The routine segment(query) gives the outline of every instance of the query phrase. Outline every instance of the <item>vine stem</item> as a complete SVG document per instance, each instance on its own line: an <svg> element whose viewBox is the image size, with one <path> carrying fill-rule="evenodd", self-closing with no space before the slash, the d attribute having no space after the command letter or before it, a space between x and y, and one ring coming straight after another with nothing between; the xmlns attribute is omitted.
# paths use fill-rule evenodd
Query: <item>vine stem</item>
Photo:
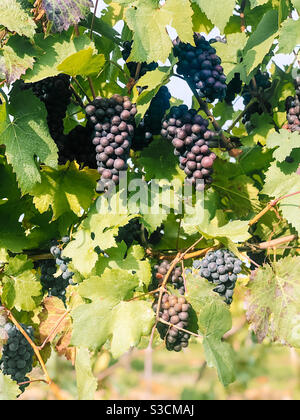
<svg viewBox="0 0 300 420"><path fill-rule="evenodd" d="M190 331L179 327L171 323L166 321L161 318L159 318L159 322L163 324L167 325L171 328L176 328L176 329L185 333L187 333L195 337L202 339L202 336L198 334L194 333Z"/></svg>
<svg viewBox="0 0 300 420"><path fill-rule="evenodd" d="M284 199L300 194L300 191L297 191L297 192L286 195L271 201L264 209L249 222L249 226L253 226L255 224L270 210L277 205L277 203Z"/></svg>
<svg viewBox="0 0 300 420"><path fill-rule="evenodd" d="M245 13L244 13L247 2L247 0L242 0L240 11L241 27L241 32L246 32L246 28Z"/></svg>
<svg viewBox="0 0 300 420"><path fill-rule="evenodd" d="M296 235L289 235L289 236L278 238L274 240L269 241L259 244L259 248L262 249L275 248L282 244L290 242L297 239L299 237Z"/></svg>
<svg viewBox="0 0 300 420"><path fill-rule="evenodd" d="M87 98L89 102L93 102L91 100L80 84L77 80L76 77L73 77L73 79L76 84L83 94Z"/></svg>
<svg viewBox="0 0 300 420"><path fill-rule="evenodd" d="M226 131L230 132L243 117L247 112L252 105L257 102L257 98L252 98L252 99L248 105L245 108L238 116L233 122L230 126Z"/></svg>
<svg viewBox="0 0 300 420"><path fill-rule="evenodd" d="M90 33L90 38L92 41L93 37L93 30L96 14L98 8L98 4L99 0L96 0L95 8L94 9L93 16L91 24Z"/></svg>

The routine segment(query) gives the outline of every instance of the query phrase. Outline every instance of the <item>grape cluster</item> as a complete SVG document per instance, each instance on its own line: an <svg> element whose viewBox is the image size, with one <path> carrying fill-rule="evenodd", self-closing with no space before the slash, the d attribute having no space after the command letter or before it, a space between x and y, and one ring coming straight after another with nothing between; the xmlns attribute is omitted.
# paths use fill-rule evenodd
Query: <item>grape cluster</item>
<svg viewBox="0 0 300 420"><path fill-rule="evenodd" d="M226 77L223 70L220 57L217 56L216 49L211 45L217 40L213 39L208 42L204 37L197 33L194 34L195 47L188 43L181 42L179 38L173 41L175 55L179 60L177 68L177 73L184 76L199 92L201 97L205 97L212 102L217 99L223 100L226 95Z"/></svg>
<svg viewBox="0 0 300 420"><path fill-rule="evenodd" d="M205 278L217 287L213 290L221 296L225 297L225 302L229 305L231 304L238 275L242 270L242 261L235 257L235 255L230 251L226 249L209 252L202 261L194 261L193 265L196 270L200 269L199 275Z"/></svg>
<svg viewBox="0 0 300 420"><path fill-rule="evenodd" d="M167 87L163 85L159 90L156 95L152 100L148 109L144 117L138 126L135 130L135 134L132 143L132 148L135 152L141 150L149 145L152 140L154 135L160 134L162 120L165 115L166 111L170 108L170 102L171 96Z"/></svg>
<svg viewBox="0 0 300 420"><path fill-rule="evenodd" d="M290 96L286 99L286 105L287 117L288 123L283 127L293 132L300 132L300 77L297 77L294 82L295 84L296 91L296 95L294 97Z"/></svg>
<svg viewBox="0 0 300 420"><path fill-rule="evenodd" d="M123 43L123 47L122 56L126 64L132 78L135 78L137 70L138 63L134 62L127 62L128 59L131 53L133 41L126 41ZM158 64L154 62L148 64L144 61L141 65L141 69L139 74L139 78L145 75L148 71L152 71L156 69L158 66Z"/></svg>
<svg viewBox="0 0 300 420"><path fill-rule="evenodd" d="M157 327L162 339L165 339L167 350L179 352L184 348L188 347L188 343L190 338L190 334L180 330L177 328L185 329L188 327L189 321L189 312L190 306L183 296L179 297L165 293L164 293L162 298L160 316L164 321L171 323L175 327L169 327L165 324L159 323ZM158 309L158 303L157 299L153 306L155 314Z"/></svg>
<svg viewBox="0 0 300 420"><path fill-rule="evenodd" d="M182 269L180 266L176 266L171 273L169 278L171 282L175 289L177 289L181 295L185 295L185 290L184 279L182 273ZM161 285L165 276L169 270L170 268L170 264L167 260L163 260L159 265L155 265L154 267L154 271L155 277L158 281L158 284Z"/></svg>
<svg viewBox="0 0 300 420"><path fill-rule="evenodd" d="M212 169L216 156L209 148L208 143L216 134L208 129L209 121L197 115L197 111L193 109L189 110L185 104L180 106L171 108L170 112L166 120L163 121L161 135L171 141L175 149L174 154L179 157L180 167L184 171L187 176L186 182L195 186L197 190L203 190L203 183L197 183L198 180L204 180L204 184L208 184L212 183L212 177L213 169Z"/></svg>
<svg viewBox="0 0 300 420"><path fill-rule="evenodd" d="M70 77L65 74L60 74L54 77L49 77L38 82L23 85L23 88L32 88L34 94L45 104L47 111L47 120L50 133L55 142L63 141L63 137L64 128L63 121L66 115L67 108L70 103L72 92L70 88Z"/></svg>
<svg viewBox="0 0 300 420"><path fill-rule="evenodd" d="M98 171L101 177L97 187L97 192L101 192L109 188L110 183L119 184L119 172L127 170L127 161L129 157L132 140L134 133L134 117L137 111L135 106L131 102L129 98L116 94L110 99L98 97L86 107L86 113L94 129L92 142L96 150L96 156Z"/></svg>
<svg viewBox="0 0 300 420"><path fill-rule="evenodd" d="M27 375L32 369L34 351L26 339L13 323L7 323L4 327L8 335L8 339L6 343L3 347L2 357L0 361L0 368L5 375L10 375L13 381L14 379L18 384L30 381ZM34 332L32 327L20 324L29 337L34 341ZM29 384L20 385L20 389L22 393Z"/></svg>
<svg viewBox="0 0 300 420"><path fill-rule="evenodd" d="M144 245L141 240L142 232L142 225L139 219L135 217L135 219L130 220L128 224L120 228L116 240L119 243L123 241L125 242L128 248L131 247L134 242ZM162 237L162 227L160 227L149 236L148 232L144 229L145 240L152 245L155 245L159 243Z"/></svg>
<svg viewBox="0 0 300 420"><path fill-rule="evenodd" d="M68 269L68 263L72 260L62 255L62 249L56 245L51 246L50 253L56 260L43 260L37 263L37 267L41 268L41 283L44 290L48 292L49 296L55 296L59 298L64 302L65 302L66 289L70 283L72 285L74 284L72 280L74 273ZM62 239L62 243L67 244L71 239L67 236ZM55 275L57 271L57 266L59 267L62 273L60 276L56 277Z"/></svg>
<svg viewBox="0 0 300 420"><path fill-rule="evenodd" d="M97 166L95 154L95 150L90 140L92 135L93 129L88 123L86 127L79 125L70 131L68 135L60 136L57 142L58 147L59 151L59 164L63 165L68 161L76 161L83 166L86 166L92 169L97 169Z"/></svg>
<svg viewBox="0 0 300 420"><path fill-rule="evenodd" d="M236 95L240 94L242 87L242 81L241 81L239 73L235 73L234 78L229 82L227 86L227 90L225 98L225 102L230 105L231 105L234 100L236 96Z"/></svg>
<svg viewBox="0 0 300 420"><path fill-rule="evenodd" d="M260 94L260 100L263 101L263 106L260 102L256 102L251 105L245 114L242 121L244 125L245 124L250 121L252 115L256 113L260 115L263 114L266 109L269 114L271 112L272 108L271 104L263 98L263 94L265 90L269 89L271 86L270 76L268 72L262 72L259 70L256 74L254 78L256 83L252 80L249 85L245 86L242 93L243 101L244 105L248 106L252 98Z"/></svg>

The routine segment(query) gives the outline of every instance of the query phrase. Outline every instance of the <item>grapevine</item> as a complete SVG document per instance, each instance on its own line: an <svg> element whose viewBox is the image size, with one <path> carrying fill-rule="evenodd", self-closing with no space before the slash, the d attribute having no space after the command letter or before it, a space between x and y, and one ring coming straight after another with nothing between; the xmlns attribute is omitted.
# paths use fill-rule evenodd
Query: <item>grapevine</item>
<svg viewBox="0 0 300 420"><path fill-rule="evenodd" d="M241 1L218 4L188 0L101 2L97 0L1 0L0 9L0 400L102 400L105 415L128 413L137 418L144 406L110 404L110 400L143 399L148 412L148 401L163 399L160 413L200 415L199 404L177 404L165 404L167 400L299 399L297 364L300 335L299 305L300 295L300 140L300 92L298 31L299 1Z"/></svg>

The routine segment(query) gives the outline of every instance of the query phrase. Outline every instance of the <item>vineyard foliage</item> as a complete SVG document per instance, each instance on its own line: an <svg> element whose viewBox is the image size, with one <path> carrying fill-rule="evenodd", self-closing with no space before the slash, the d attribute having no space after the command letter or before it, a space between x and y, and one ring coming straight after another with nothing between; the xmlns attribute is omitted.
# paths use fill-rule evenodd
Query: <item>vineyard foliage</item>
<svg viewBox="0 0 300 420"><path fill-rule="evenodd" d="M56 391L47 371L47 361L53 351L70 361L76 370L78 399L93 399L98 385L93 369L98 354L105 348L116 360L134 347L183 351L192 340L203 346L208 367L215 368L222 385L227 386L236 379L235 353L229 339L233 322L230 303L243 308L248 327L258 343L269 342L300 348L300 262L298 237L300 232L300 71L297 57L300 41L300 0L224 0L219 4L205 0L115 0L95 13L96 2L89 0L0 0L0 297L0 338L3 345L0 363L0 400L15 399L30 385L32 365L41 367L44 380ZM168 92L169 81L183 87L193 97L191 109ZM188 199L182 196L183 184L192 193ZM280 64L280 58L287 55L291 64ZM195 212L189 212L183 204L193 205ZM25 365L22 359L24 352L29 355Z"/></svg>

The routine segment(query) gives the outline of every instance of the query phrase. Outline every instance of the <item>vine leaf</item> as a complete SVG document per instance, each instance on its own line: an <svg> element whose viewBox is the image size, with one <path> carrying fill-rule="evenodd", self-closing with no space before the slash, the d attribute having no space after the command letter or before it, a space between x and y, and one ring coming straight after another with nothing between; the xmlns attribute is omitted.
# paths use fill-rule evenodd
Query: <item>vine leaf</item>
<svg viewBox="0 0 300 420"><path fill-rule="evenodd" d="M149 286L152 280L151 266L148 260L145 260L145 252L143 248L138 245L134 245L128 250L124 243L119 245L119 249L123 247L123 254L118 253L114 258L110 255L109 267L114 268L119 268L125 270L132 271L134 270L137 274L141 285Z"/></svg>
<svg viewBox="0 0 300 420"><path fill-rule="evenodd" d="M148 336L154 323L154 313L151 307L151 303L144 301L124 301L131 298L135 289L139 284L139 277L135 274L129 274L127 270L113 269L106 269L101 277L93 277L84 281L80 286L79 291L81 296L90 298L92 303L79 306L72 312L72 316L74 324L72 339L72 345L94 349L100 348L111 336L112 338L111 349L113 357L119 357L133 346L138 346L142 336ZM82 336L82 329L85 324L85 334Z"/></svg>
<svg viewBox="0 0 300 420"><path fill-rule="evenodd" d="M279 46L278 53L286 54L290 54L293 50L295 46L300 44L300 33L299 22L293 20L293 19L289 19L285 22L283 22L279 35Z"/></svg>
<svg viewBox="0 0 300 420"><path fill-rule="evenodd" d="M51 36L45 38L40 34L36 35L35 38L36 47L43 53L37 57L36 62L32 70L30 68L24 77L24 81L33 83L48 77L52 77L57 75L62 72L58 68L67 58L80 51L91 48L93 52L96 52L94 44L88 37L87 35L82 35L72 39L72 33L70 31L62 33L59 37Z"/></svg>
<svg viewBox="0 0 300 420"><path fill-rule="evenodd" d="M4 375L1 371L0 374L0 401L16 400L20 393L20 389L16 382L12 380L10 376Z"/></svg>
<svg viewBox="0 0 300 420"><path fill-rule="evenodd" d="M253 33L249 38L244 51L244 59L243 63L247 71L247 75L250 75L253 70L261 63L266 55L269 51L275 39L278 34L278 10L270 10L264 14L256 29Z"/></svg>
<svg viewBox="0 0 300 420"><path fill-rule="evenodd" d="M261 343L267 337L275 342L295 347L300 347L300 312L298 303L300 298L300 256L296 257L286 257L271 265L266 265L262 268L257 269L249 284L249 293L247 305L247 318L252 328Z"/></svg>
<svg viewBox="0 0 300 420"><path fill-rule="evenodd" d="M116 242L115 237L118 233L119 227L126 225L135 216L109 214L109 212L105 212L105 217L94 208L90 212L88 216L84 221L78 231L73 235L73 239L64 250L64 255L72 259L74 267L77 270L83 275L89 275L94 267L98 259L98 255L95 249L98 247L103 251L116 246Z"/></svg>
<svg viewBox="0 0 300 420"><path fill-rule="evenodd" d="M15 308L19 311L33 311L37 306L37 298L41 298L42 290L41 283L36 278L33 268L33 263L27 259L26 255L20 255L9 259L9 263L5 268L3 278L3 293L1 298L7 308Z"/></svg>
<svg viewBox="0 0 300 420"><path fill-rule="evenodd" d="M127 23L129 27L134 33L133 37L134 41L132 51L128 61L145 62L160 61L164 63L167 59L172 49L172 42L165 28L169 25L175 28L179 36L183 42L188 42L194 44L193 38L192 21L192 16L193 12L189 0L168 0L163 6L159 7L153 2L146 0L139 0L136 4L126 10L125 17ZM179 8L181 12L178 13Z"/></svg>
<svg viewBox="0 0 300 420"><path fill-rule="evenodd" d="M4 104L0 106L0 134L1 140L6 146L6 154L8 162L11 164L17 177L18 182L23 193L29 192L35 184L41 182L41 175L39 169L39 165L36 160L37 155L41 162L49 166L57 166L57 147L50 136L46 120L46 110L44 105L29 91L21 92L16 91L11 96L11 101L10 105ZM8 116L13 116L13 120ZM23 106L26 102L26 107Z"/></svg>
<svg viewBox="0 0 300 420"><path fill-rule="evenodd" d="M213 292L213 287L205 280L198 276L189 275L187 277L187 299L196 313L198 333L203 336L203 343L206 359L209 367L216 367L220 380L225 387L235 380L234 352L228 343L225 343L221 340L225 333L231 329L232 325L231 315L229 310L222 300L220 296Z"/></svg>
<svg viewBox="0 0 300 420"><path fill-rule="evenodd" d="M11 32L15 32L21 36L23 35L29 38L33 38L35 31L36 26L34 22L30 17L28 13L22 9L21 5L19 4L17 0L1 0L0 7L0 25L5 27Z"/></svg>
<svg viewBox="0 0 300 420"><path fill-rule="evenodd" d="M53 220L57 219L65 213L70 211L79 217L82 213L82 210L87 210L91 205L94 194L95 184L98 178L96 171L86 168L79 170L79 164L72 162L56 169L48 167L43 167L41 171L41 182L35 185L30 192L34 196L33 201L37 209L42 213L46 212L50 207L53 212Z"/></svg>
<svg viewBox="0 0 300 420"><path fill-rule="evenodd" d="M279 198L284 196L287 194L291 194L300 190L300 178L298 174L294 173L289 174L285 172L285 168L291 164L285 162L281 164L273 162L266 174L266 178L264 187L261 193L273 198ZM299 216L300 208L300 195L293 195L295 196L288 197L278 203L278 205L285 219L300 233L300 220Z"/></svg>
<svg viewBox="0 0 300 420"><path fill-rule="evenodd" d="M39 325L39 330L40 342L43 343L47 337L51 334L61 318L65 313L66 309L63 303L59 298L55 297L46 297L43 302L43 307L42 311L39 315L40 324ZM74 348L70 347L72 324L70 316L68 314L64 319L59 325L54 334L49 338L52 342L57 335L58 339L59 340L55 340L55 347L59 355L64 355L69 360L74 361Z"/></svg>
<svg viewBox="0 0 300 420"><path fill-rule="evenodd" d="M20 37L16 35L16 36L10 38L7 44L3 45L1 49L0 56L0 74L3 74L8 84L12 83L19 79L21 76L25 74L26 70L33 67L34 61L34 50L28 40Z"/></svg>
<svg viewBox="0 0 300 420"><path fill-rule="evenodd" d="M103 54L95 55L92 47L87 49L81 50L65 59L57 68L61 72L67 74L74 77L78 75L85 77L85 76L98 75L105 63L105 58Z"/></svg>
<svg viewBox="0 0 300 420"><path fill-rule="evenodd" d="M53 24L51 28L53 32L60 32L68 30L70 26L73 26L77 24L89 14L91 6L92 8L94 3L90 0L42 0L42 7L45 11L47 19Z"/></svg>
<svg viewBox="0 0 300 420"><path fill-rule="evenodd" d="M268 136L267 141L266 139L266 144L269 149L276 148L278 149L273 153L273 156L277 161L282 162L286 159L286 157L290 156L292 151L295 149L300 149L299 134L300 133L296 132L292 133L286 130L280 130L280 132L275 132Z"/></svg>
<svg viewBox="0 0 300 420"><path fill-rule="evenodd" d="M220 29L221 33L224 32L224 29L232 14L236 3L235 0L226 0L222 2L222 7L216 7L215 3L205 0L193 0L198 4L201 9L206 15L208 19Z"/></svg>
<svg viewBox="0 0 300 420"><path fill-rule="evenodd" d="M98 385L97 380L94 376L92 370L92 363L91 356L88 349L83 348L78 348L76 354L76 360L75 365L78 396L78 400L94 400L94 396Z"/></svg>

